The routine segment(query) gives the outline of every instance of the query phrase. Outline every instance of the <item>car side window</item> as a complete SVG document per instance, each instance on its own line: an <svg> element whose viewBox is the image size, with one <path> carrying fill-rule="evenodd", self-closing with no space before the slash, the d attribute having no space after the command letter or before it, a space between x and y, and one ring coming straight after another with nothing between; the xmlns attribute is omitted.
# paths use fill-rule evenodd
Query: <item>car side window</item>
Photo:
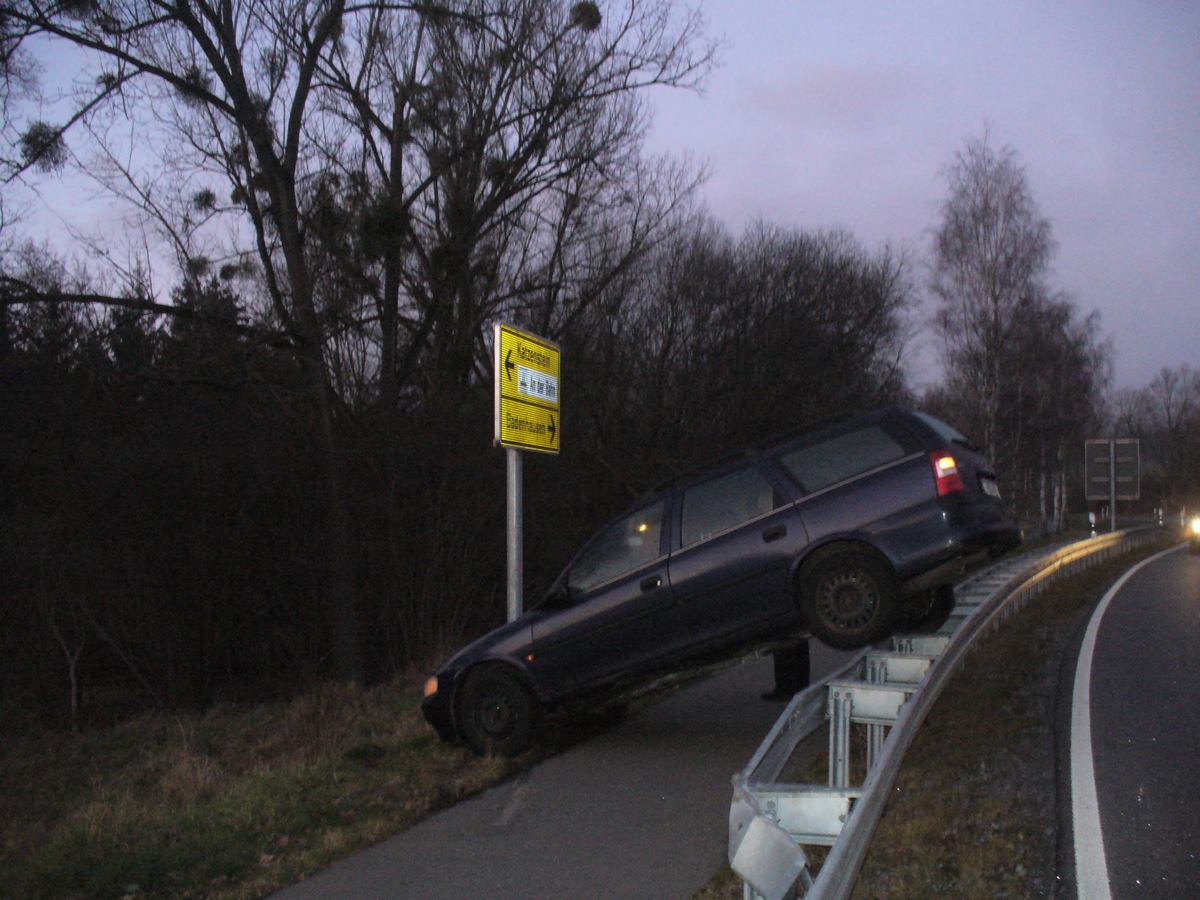
<svg viewBox="0 0 1200 900"><path fill-rule="evenodd" d="M682 546L686 547L770 512L777 505L773 487L757 469L748 467L713 479L685 490L682 502Z"/></svg>
<svg viewBox="0 0 1200 900"><path fill-rule="evenodd" d="M880 427L868 426L783 454L780 458L780 463L807 493L815 492L900 459L906 455L904 448Z"/></svg>
<svg viewBox="0 0 1200 900"><path fill-rule="evenodd" d="M577 591L586 591L660 557L664 501L657 501L610 525L593 540L572 567L568 580L570 588Z"/></svg>

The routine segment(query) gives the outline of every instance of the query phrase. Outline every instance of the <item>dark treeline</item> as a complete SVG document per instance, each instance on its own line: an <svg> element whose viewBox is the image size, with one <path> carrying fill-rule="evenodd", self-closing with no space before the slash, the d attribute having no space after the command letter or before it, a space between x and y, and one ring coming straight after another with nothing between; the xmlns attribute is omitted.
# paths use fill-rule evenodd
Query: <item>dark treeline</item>
<svg viewBox="0 0 1200 900"><path fill-rule="evenodd" d="M0 347L4 538L0 571L7 612L1 647L4 709L59 723L102 715L108 687L138 695L135 705L197 705L228 697L282 693L329 673L335 630L323 593L330 574L321 462L314 448L320 424L297 353L267 337L231 290L212 277L176 291L177 306L205 313L205 324L122 309L50 302L3 307ZM759 225L737 240L702 217L665 241L560 335L564 358L563 454L555 458L530 457L526 470L526 577L532 602L588 532L662 477L775 431L851 408L905 399L899 363L911 297L903 259L886 250L869 254L843 233L807 235ZM349 483L359 637L367 677L380 677L428 660L502 620L505 608L503 452L493 447L491 379L435 384L386 416L376 395L340 395L336 423ZM490 365L484 346L476 365Z"/></svg>
<svg viewBox="0 0 1200 900"><path fill-rule="evenodd" d="M1143 508L1161 507L1168 516L1174 517L1180 509L1187 517L1200 514L1200 370L1183 365L1176 368L1165 368L1144 388L1119 390L1113 399L1110 431L1113 437L1139 439L1142 465Z"/></svg>
<svg viewBox="0 0 1200 900"><path fill-rule="evenodd" d="M451 646L490 616L501 508L490 477L487 337L491 323L504 318L564 341L639 265L680 214L699 178L688 166L645 156L646 90L702 86L715 53L699 13L671 0L641 0L613 7L548 0L454 0L445 3L355 4L275 0L237 6L85 3L48 6L17 1L0 15L0 170L7 185L70 169L137 212L145 231L162 237L200 310L164 303L146 282L150 261L104 273L104 291L81 279L57 278L12 237L11 203L0 208L0 304L9 308L4 332L14 365L39 346L36 328L20 337L32 309L61 302L164 313L238 334L233 360L202 353L198 374L168 362L183 332L161 320L139 326L155 349L138 369L117 366L115 312L99 316L55 361L64 374L88 382L89 355L112 359L111 381L146 396L125 414L136 418L156 390L186 391L189 403L225 410L256 465L272 468L252 503L237 499L232 522L225 507L135 528L145 542L159 541L158 527L208 528L285 579L256 596L231 584L230 563L212 563L216 575L164 573L152 587L137 560L125 564L138 595L181 628L194 616L173 604L179 581L204 604L194 618L213 633L181 636L187 651L217 660L195 678L166 677L154 632L127 598L74 592L83 651L57 623L66 592L41 605L16 596L17 607L36 611L71 673L103 655L105 672L125 672L153 700L199 703L257 667L290 684L310 672L361 681L438 646ZM63 101L38 85L38 57L53 46L72 48L80 66ZM49 695L11 655L4 695ZM177 493L208 502L224 485L200 467L201 482ZM178 452L198 455L218 434L180 431ZM195 558L216 560L191 531L172 537ZM35 617L17 615L14 643L36 635ZM160 421L127 429L173 440ZM238 592L242 616L212 596ZM238 459L238 479L258 480L249 460ZM251 645L272 631L270 655ZM185 478L194 470L179 462L169 476ZM113 619L91 614L102 599ZM32 454L16 447L14 469ZM134 438L128 452L156 446Z"/></svg>

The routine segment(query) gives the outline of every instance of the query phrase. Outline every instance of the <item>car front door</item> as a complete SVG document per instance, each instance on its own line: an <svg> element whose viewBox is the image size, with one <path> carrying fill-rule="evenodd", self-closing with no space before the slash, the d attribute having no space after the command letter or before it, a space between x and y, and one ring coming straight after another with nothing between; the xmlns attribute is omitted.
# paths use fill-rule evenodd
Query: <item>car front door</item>
<svg viewBox="0 0 1200 900"><path fill-rule="evenodd" d="M747 465L687 488L681 495L678 519L678 546L670 559L670 581L691 655L723 649L752 637L761 636L798 619L789 581L790 565L808 542L804 525L794 506L755 465Z"/></svg>
<svg viewBox="0 0 1200 900"><path fill-rule="evenodd" d="M565 580L569 597L562 600L559 611L533 624L533 658L529 662L532 673L540 680L547 695L557 697L587 691L624 676L638 673L655 664L665 644L678 632L678 613L672 600L663 535L665 501L661 499L618 520L596 535L572 564Z"/></svg>

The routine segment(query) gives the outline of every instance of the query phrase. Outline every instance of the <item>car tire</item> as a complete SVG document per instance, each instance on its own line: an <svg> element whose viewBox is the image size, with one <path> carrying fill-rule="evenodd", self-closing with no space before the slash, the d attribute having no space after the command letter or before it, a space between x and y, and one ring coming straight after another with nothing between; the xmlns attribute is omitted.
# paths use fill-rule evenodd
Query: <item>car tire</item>
<svg viewBox="0 0 1200 900"><path fill-rule="evenodd" d="M537 700L517 675L499 666L492 665L479 668L469 672L464 681L461 701L459 705L460 732L470 747L477 753L484 756L515 756L528 747L537 733L540 721L540 708Z"/></svg>
<svg viewBox="0 0 1200 900"><path fill-rule="evenodd" d="M876 642L891 633L899 614L899 601L896 581L889 567L878 558L864 551L846 550L822 557L803 573L800 584L799 601L801 612L812 634L827 645L837 649L855 649Z"/></svg>

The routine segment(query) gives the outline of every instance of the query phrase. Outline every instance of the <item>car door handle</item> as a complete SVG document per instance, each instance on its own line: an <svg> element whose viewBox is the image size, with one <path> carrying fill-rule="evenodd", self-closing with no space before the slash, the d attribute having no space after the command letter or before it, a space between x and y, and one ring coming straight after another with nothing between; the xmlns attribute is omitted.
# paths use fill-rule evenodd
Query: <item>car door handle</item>
<svg viewBox="0 0 1200 900"><path fill-rule="evenodd" d="M660 575L654 575L646 578L640 582L640 586L643 591L652 591L662 586L662 579Z"/></svg>
<svg viewBox="0 0 1200 900"><path fill-rule="evenodd" d="M785 525L777 525L767 529L763 533L763 538L764 542L769 543L782 538L787 535L787 529Z"/></svg>

